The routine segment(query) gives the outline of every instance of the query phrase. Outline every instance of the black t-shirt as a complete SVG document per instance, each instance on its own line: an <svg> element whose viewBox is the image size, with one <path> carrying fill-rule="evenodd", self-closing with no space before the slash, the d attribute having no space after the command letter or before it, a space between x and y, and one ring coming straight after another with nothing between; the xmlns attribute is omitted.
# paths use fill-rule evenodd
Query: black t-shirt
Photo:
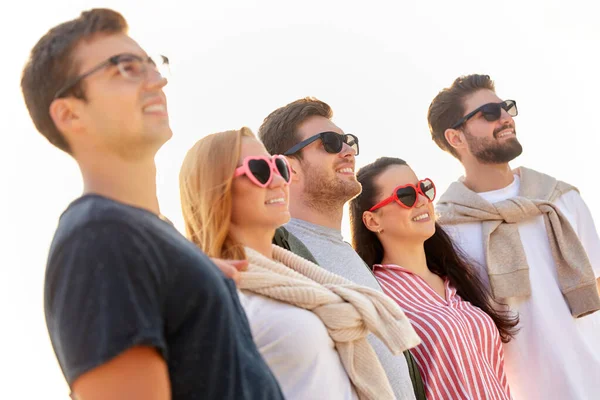
<svg viewBox="0 0 600 400"><path fill-rule="evenodd" d="M45 314L50 337L60 365L69 385L82 374L108 361L131 347L141 345L155 347L167 362L173 399L283 399L280 388L253 342L247 319L239 302L233 281L226 278L210 260L170 224L148 211L119 203L97 195L86 195L73 202L62 215L50 250L45 281Z"/></svg>

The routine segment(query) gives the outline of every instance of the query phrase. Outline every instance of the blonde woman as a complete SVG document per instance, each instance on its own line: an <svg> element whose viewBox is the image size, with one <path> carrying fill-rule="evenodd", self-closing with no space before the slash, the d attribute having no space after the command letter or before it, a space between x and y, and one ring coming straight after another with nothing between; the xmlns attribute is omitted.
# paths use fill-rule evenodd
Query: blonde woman
<svg viewBox="0 0 600 400"><path fill-rule="evenodd" d="M278 380L287 399L392 399L393 393L384 371L366 337L371 331L383 340L394 354L399 354L404 350L417 344L419 340L401 310L387 297L368 288L361 287L330 273L284 249L271 245L275 229L289 220L288 201L288 187L293 173L284 156L270 156L248 127L240 130L213 134L198 141L187 153L180 174L180 189L187 236L211 257L249 260L248 270L241 273L239 284L241 301L249 320L253 337L262 355Z"/></svg>

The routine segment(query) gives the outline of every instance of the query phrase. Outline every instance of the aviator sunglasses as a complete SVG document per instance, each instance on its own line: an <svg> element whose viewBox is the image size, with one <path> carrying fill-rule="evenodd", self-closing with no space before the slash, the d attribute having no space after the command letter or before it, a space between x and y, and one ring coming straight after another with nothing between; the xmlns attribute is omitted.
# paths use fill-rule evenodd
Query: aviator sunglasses
<svg viewBox="0 0 600 400"><path fill-rule="evenodd" d="M345 143L355 151L355 156L359 154L359 149L358 138L352 134L339 134L335 132L328 131L319 133L297 144L285 152L284 155L292 155L298 152L316 140L321 139L325 150L329 153L335 154L342 152L343 144Z"/></svg>
<svg viewBox="0 0 600 400"><path fill-rule="evenodd" d="M481 112L483 117L488 121L492 122L500 119L502 110L503 109L511 116L513 117L518 115L518 111L516 101L512 100L508 100L498 103L489 103L482 105L463 117L453 125L452 124L451 129L455 129L462 125L479 112Z"/></svg>
<svg viewBox="0 0 600 400"><path fill-rule="evenodd" d="M274 174L279 174L285 181L287 185L290 181L291 177L291 168L285 157L281 155L274 155L273 157L261 156L249 156L244 159L242 166L236 168L234 178L239 176L246 175L253 183L262 188L267 187L273 179Z"/></svg>
<svg viewBox="0 0 600 400"><path fill-rule="evenodd" d="M404 208L409 209L413 208L417 202L418 194L425 196L430 203L435 199L436 193L435 185L431 179L426 178L418 182L417 185L410 184L399 186L395 188L392 195L378 203L368 210L372 212L394 201Z"/></svg>

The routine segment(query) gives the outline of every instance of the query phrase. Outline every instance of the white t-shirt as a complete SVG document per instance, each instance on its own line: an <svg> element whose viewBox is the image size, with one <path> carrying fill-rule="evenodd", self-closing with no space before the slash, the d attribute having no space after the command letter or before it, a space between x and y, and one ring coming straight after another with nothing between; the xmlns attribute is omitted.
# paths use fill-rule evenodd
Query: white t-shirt
<svg viewBox="0 0 600 400"><path fill-rule="evenodd" d="M515 338L505 346L505 368L512 394L515 400L583 400L600 399L600 311L579 319L573 318L559 287L557 273L542 215L517 224L529 267L529 274L531 285L531 296L510 298L505 301L512 310L518 312L520 317L519 331ZM593 267L596 278L600 277L600 241L590 212L580 195L575 191L569 191L556 200L555 204L565 216L578 235ZM489 281L485 266L482 225L478 222L447 226L445 228L455 241L479 266L482 278L489 288ZM513 183L502 189L478 194L491 203L496 203L518 195L520 182L516 174Z"/></svg>
<svg viewBox="0 0 600 400"><path fill-rule="evenodd" d="M285 398L291 400L319 399L348 400L358 398L325 326L314 313L298 307L246 291L238 291L241 303L247 315L254 340L261 354L277 379Z"/></svg>

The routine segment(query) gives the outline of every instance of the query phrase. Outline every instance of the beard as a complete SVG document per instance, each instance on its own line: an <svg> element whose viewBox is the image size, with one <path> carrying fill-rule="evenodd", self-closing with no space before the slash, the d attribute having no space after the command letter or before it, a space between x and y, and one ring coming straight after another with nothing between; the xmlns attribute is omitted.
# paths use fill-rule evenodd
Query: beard
<svg viewBox="0 0 600 400"><path fill-rule="evenodd" d="M346 179L339 177L335 171L333 176L322 166L317 167L309 164L305 161L302 167L305 178L304 189L305 200L308 206L314 209L321 211L336 210L361 193L362 189L362 185L355 179Z"/></svg>
<svg viewBox="0 0 600 400"><path fill-rule="evenodd" d="M496 129L493 134L494 138L478 138L472 135L466 129L464 132L465 137L470 150L474 157L482 164L502 164L510 162L522 153L522 147L517 138L514 126L511 126L516 136L503 141L501 143L496 137L499 132L507 128L507 126L503 126L503 127Z"/></svg>

